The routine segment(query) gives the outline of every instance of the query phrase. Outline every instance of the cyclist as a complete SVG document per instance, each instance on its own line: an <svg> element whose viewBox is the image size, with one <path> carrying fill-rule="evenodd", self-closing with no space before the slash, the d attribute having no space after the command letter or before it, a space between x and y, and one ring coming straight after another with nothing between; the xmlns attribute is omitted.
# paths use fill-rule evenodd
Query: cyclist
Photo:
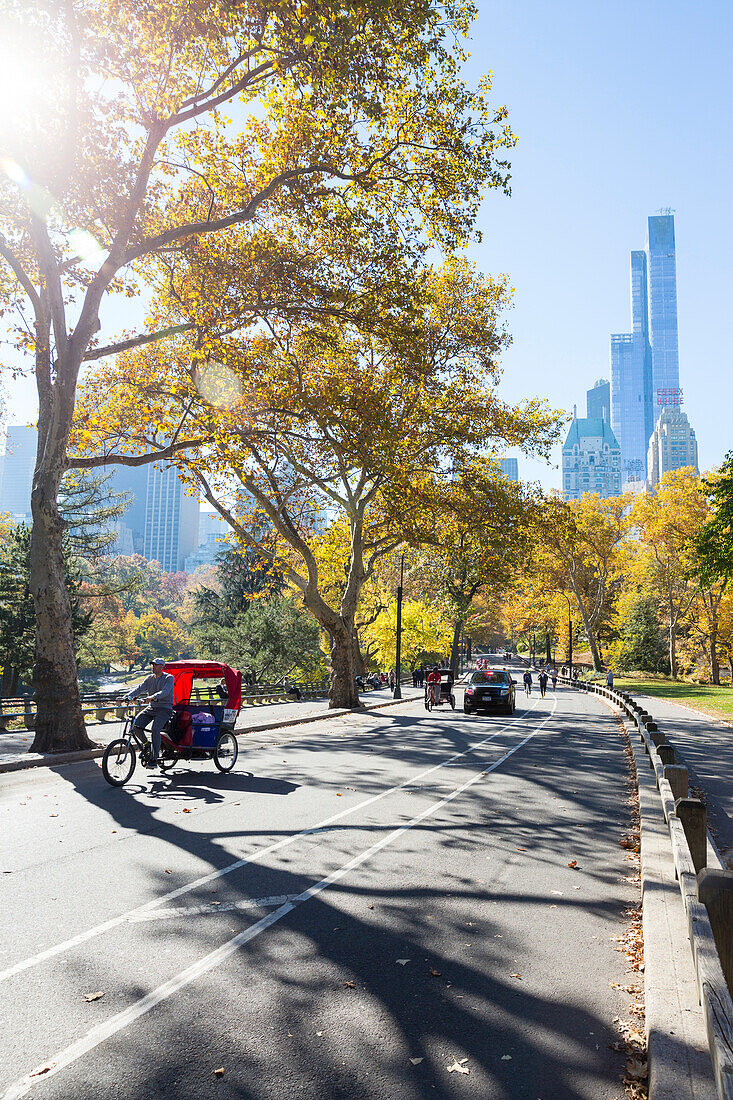
<svg viewBox="0 0 733 1100"><path fill-rule="evenodd" d="M141 732L152 722L151 736L152 744L152 759L147 766L151 768L157 767L161 748L161 730L173 712L175 679L171 674L164 672L165 659L156 657L152 663L152 674L127 694L126 699L132 699L144 695L148 697L148 706L135 716L133 728Z"/></svg>
<svg viewBox="0 0 733 1100"><path fill-rule="evenodd" d="M441 676L439 666L436 666L429 674L427 680L428 691L429 691L432 704L435 705L438 703L440 692Z"/></svg>
<svg viewBox="0 0 733 1100"><path fill-rule="evenodd" d="M524 673L523 680L525 691L528 696L531 695L532 685L532 677L531 672L528 668Z"/></svg>

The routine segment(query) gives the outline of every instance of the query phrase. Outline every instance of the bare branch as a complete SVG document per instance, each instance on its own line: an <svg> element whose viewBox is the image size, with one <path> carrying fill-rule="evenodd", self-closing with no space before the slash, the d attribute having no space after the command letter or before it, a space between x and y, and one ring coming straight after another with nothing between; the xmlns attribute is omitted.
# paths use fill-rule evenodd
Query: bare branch
<svg viewBox="0 0 733 1100"><path fill-rule="evenodd" d="M5 237L0 233L0 255L3 257L32 303L37 320L42 311L40 298L30 278L10 248Z"/></svg>

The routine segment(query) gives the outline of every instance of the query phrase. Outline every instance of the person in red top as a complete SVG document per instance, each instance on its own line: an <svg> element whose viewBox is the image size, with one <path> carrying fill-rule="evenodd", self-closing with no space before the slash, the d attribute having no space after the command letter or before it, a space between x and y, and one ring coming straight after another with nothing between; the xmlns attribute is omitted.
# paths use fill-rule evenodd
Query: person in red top
<svg viewBox="0 0 733 1100"><path fill-rule="evenodd" d="M441 676L439 666L436 666L429 674L427 679L428 691L430 692L431 700L434 706L438 702L440 690Z"/></svg>

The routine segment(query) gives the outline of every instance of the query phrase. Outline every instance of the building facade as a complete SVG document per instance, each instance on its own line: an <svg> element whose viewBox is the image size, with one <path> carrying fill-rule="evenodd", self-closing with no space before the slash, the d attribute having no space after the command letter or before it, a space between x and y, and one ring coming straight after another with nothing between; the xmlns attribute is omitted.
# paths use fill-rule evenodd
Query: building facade
<svg viewBox="0 0 733 1100"><path fill-rule="evenodd" d="M646 485L647 491L653 491L666 473L691 465L698 474L698 448L695 434L686 415L679 407L669 406L663 409L653 431L648 450L648 472Z"/></svg>
<svg viewBox="0 0 733 1100"><path fill-rule="evenodd" d="M184 569L186 558L197 548L199 527L199 496L186 493L175 468L148 463L143 555L148 561L158 561L165 572L175 572Z"/></svg>
<svg viewBox="0 0 733 1100"><path fill-rule="evenodd" d="M2 482L0 488L0 512L4 512L20 519L30 520L31 508L30 501L36 457L38 435L35 427L17 426L8 426L6 436L6 450L2 472Z"/></svg>
<svg viewBox="0 0 733 1100"><path fill-rule="evenodd" d="M621 495L621 448L608 421L598 417L577 419L576 410L562 452L562 489L564 500L580 499L584 493L596 493L602 498Z"/></svg>
<svg viewBox="0 0 733 1100"><path fill-rule="evenodd" d="M518 465L518 458L504 458L499 460L499 467L503 476L512 481L517 482L519 481Z"/></svg>

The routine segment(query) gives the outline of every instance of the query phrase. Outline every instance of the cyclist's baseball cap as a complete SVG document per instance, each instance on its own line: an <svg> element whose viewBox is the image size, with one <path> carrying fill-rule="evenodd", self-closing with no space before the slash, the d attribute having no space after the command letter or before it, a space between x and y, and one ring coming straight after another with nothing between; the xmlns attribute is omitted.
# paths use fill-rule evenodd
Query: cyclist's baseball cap
<svg viewBox="0 0 733 1100"><path fill-rule="evenodd" d="M157 666L161 667L165 665L165 659L161 657L155 657L151 663L153 667Z"/></svg>

